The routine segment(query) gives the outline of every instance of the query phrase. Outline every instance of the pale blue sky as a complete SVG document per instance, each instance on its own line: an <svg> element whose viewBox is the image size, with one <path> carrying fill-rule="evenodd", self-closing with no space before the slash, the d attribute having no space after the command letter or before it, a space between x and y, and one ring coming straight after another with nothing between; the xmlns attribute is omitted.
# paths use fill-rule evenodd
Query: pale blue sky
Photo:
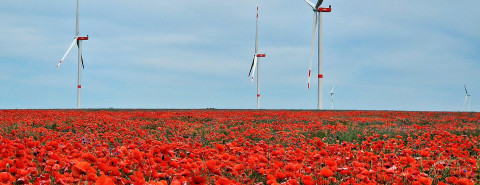
<svg viewBox="0 0 480 185"><path fill-rule="evenodd" d="M248 73L254 48L256 6L260 5L259 40L259 50L268 54L261 62L262 96L262 108L273 109L316 109L316 78L312 79L313 89L307 90L307 77L312 27L312 11L303 0L256 1L252 0L226 1L215 0L187 1L127 0L80 0L80 34L89 34L90 40L83 42L85 66L82 85L82 108L256 108L256 85L250 83ZM332 4L333 12L324 15L324 108L330 108L329 90L335 85L335 109L456 111L465 110L463 85L466 83L471 95L471 108L477 112L480 108L480 22L480 1L474 0L458 1L389 1L381 0L359 1L348 0L342 1L325 0L324 5ZM75 0L3 0L0 5L0 109L27 108L76 108L77 49L73 50L59 69L54 68L73 39L75 28ZM314 61L314 75L317 68Z"/></svg>

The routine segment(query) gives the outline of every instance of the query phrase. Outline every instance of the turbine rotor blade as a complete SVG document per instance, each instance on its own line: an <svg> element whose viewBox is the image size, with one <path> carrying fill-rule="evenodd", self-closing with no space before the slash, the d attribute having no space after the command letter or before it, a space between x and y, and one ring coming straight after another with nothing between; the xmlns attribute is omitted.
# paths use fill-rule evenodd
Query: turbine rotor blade
<svg viewBox="0 0 480 185"><path fill-rule="evenodd" d="M323 2L323 0L318 0L316 5L315 8L317 11L318 9L321 5Z"/></svg>
<svg viewBox="0 0 480 185"><path fill-rule="evenodd" d="M307 4L311 6L312 9L316 8L315 7L315 5L311 2L308 0L304 0Z"/></svg>
<svg viewBox="0 0 480 185"><path fill-rule="evenodd" d="M83 56L83 54L80 54L81 56L80 55L81 59L82 69L84 69ZM79 43L80 41L77 40L77 48L81 47L79 45Z"/></svg>
<svg viewBox="0 0 480 185"><path fill-rule="evenodd" d="M468 97L469 96L465 96L464 102L464 106L466 104Z"/></svg>
<svg viewBox="0 0 480 185"><path fill-rule="evenodd" d="M251 83L253 83L255 71L257 63L257 57L255 54L253 61L253 65L251 69Z"/></svg>
<svg viewBox="0 0 480 185"><path fill-rule="evenodd" d="M317 12L314 12L313 23L312 41L311 44L311 51L310 64L309 66L307 87L309 90L311 77L311 72L313 60L314 44L316 32L317 22Z"/></svg>
<svg viewBox="0 0 480 185"><path fill-rule="evenodd" d="M78 36L79 32L79 1L77 0L76 15L76 30L75 35Z"/></svg>
<svg viewBox="0 0 480 185"><path fill-rule="evenodd" d="M468 96L468 92L466 86L466 85L464 85L465 91Z"/></svg>
<svg viewBox="0 0 480 185"><path fill-rule="evenodd" d="M257 9L256 22L256 29L255 44L255 55L258 51L258 7L257 5Z"/></svg>
<svg viewBox="0 0 480 185"><path fill-rule="evenodd" d="M78 38L76 36L74 40L72 43L69 47L68 49L62 58L59 63L58 63L56 68L57 68L61 65L62 61L63 61L74 46L76 43Z"/></svg>
<svg viewBox="0 0 480 185"><path fill-rule="evenodd" d="M82 69L84 69L83 55L81 53L81 57Z"/></svg>
<svg viewBox="0 0 480 185"><path fill-rule="evenodd" d="M254 66L255 60L255 55L254 58L252 61L251 67L249 73L248 77L249 76L250 77Z"/></svg>

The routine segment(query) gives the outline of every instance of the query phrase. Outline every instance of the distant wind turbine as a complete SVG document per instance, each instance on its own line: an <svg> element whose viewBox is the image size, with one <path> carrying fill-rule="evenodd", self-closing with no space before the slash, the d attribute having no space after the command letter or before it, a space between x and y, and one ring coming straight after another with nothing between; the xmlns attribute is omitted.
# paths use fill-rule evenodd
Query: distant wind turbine
<svg viewBox="0 0 480 185"><path fill-rule="evenodd" d="M470 96L470 95L467 90L466 85L464 85L466 96L465 94L464 106L467 102L468 103L467 108L468 112L470 112L470 98L469 100Z"/></svg>
<svg viewBox="0 0 480 185"><path fill-rule="evenodd" d="M260 59L258 58L262 57L266 57L266 54L259 54L258 51L258 6L257 6L256 25L255 47L255 51L249 74L250 77L251 75L251 83L253 83L255 71L255 68L257 71L257 109L260 109Z"/></svg>
<svg viewBox="0 0 480 185"><path fill-rule="evenodd" d="M331 89L330 93L331 97L331 110L333 110L334 106L334 98L333 98L335 86Z"/></svg>
<svg viewBox="0 0 480 185"><path fill-rule="evenodd" d="M88 34L86 37L82 37L78 36L79 34L79 1L77 0L76 13L76 27L75 36L73 41L64 55L58 64L56 68L58 68L71 50L74 46L76 44L78 48L78 74L77 95L77 109L81 109L81 78L82 70L84 67L83 59L82 54L82 41L84 40L88 40Z"/></svg>
<svg viewBox="0 0 480 185"><path fill-rule="evenodd" d="M318 18L318 36L319 34L318 43L318 103L317 107L318 109L322 109L323 77L323 53L322 30L322 12L331 12L331 6L330 4L329 8L324 8L320 7L323 2L323 0L318 0L316 4L314 4L308 0L304 0L313 10L314 13L313 22L312 45L311 50L311 57L308 74L308 90L310 87L310 83L311 71L313 59L313 53L315 37L315 33L317 25L317 16Z"/></svg>

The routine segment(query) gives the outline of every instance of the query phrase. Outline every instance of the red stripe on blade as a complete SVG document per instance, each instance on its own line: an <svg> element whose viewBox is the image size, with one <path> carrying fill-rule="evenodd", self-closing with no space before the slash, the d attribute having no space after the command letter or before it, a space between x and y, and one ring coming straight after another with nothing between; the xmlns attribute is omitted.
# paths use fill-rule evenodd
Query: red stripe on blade
<svg viewBox="0 0 480 185"><path fill-rule="evenodd" d="M324 75L320 74L319 73L318 78L323 78L323 76Z"/></svg>

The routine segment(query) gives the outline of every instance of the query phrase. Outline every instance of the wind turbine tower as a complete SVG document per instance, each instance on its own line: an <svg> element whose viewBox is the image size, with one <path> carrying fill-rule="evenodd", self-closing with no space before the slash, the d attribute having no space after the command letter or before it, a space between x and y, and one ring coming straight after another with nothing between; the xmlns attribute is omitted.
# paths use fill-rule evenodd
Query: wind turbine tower
<svg viewBox="0 0 480 185"><path fill-rule="evenodd" d="M322 13L325 12L331 12L331 5L327 8L320 7L323 2L323 0L318 0L316 4L314 4L308 0L304 0L312 9L314 13L313 20L312 44L311 50L310 63L308 74L308 90L310 87L310 82L311 72L313 57L313 53L317 22L318 21L318 56L318 100L317 109L322 109L323 105L322 106L323 80L323 57L322 24Z"/></svg>
<svg viewBox="0 0 480 185"><path fill-rule="evenodd" d="M262 57L266 57L266 54L259 54L258 51L258 7L257 5L256 23L256 27L255 46L255 51L249 74L250 77L251 75L251 83L253 83L254 78L255 68L257 71L257 109L260 109L260 58Z"/></svg>
<svg viewBox="0 0 480 185"><path fill-rule="evenodd" d="M333 98L335 86L331 89L330 93L331 97L331 110L333 110L334 106L334 98Z"/></svg>
<svg viewBox="0 0 480 185"><path fill-rule="evenodd" d="M466 96L465 94L464 106L467 102L468 103L467 105L467 109L469 113L470 111L470 96L471 96L468 92L466 86L467 85L464 85Z"/></svg>
<svg viewBox="0 0 480 185"><path fill-rule="evenodd" d="M79 36L79 0L77 0L76 11L76 25L75 36L73 41L64 55L58 64L56 68L58 68L71 50L74 46L76 44L78 48L78 70L77 89L77 109L81 109L81 81L82 69L84 69L84 66L82 54L82 41L84 40L88 40L88 35L84 37Z"/></svg>

